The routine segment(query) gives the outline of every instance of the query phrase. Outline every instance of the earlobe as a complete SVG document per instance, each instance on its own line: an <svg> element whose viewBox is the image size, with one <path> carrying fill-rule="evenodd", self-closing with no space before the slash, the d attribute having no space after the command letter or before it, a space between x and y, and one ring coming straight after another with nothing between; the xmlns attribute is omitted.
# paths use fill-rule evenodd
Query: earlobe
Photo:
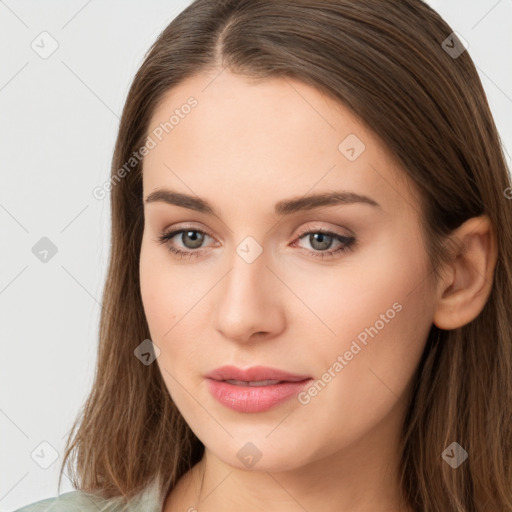
<svg viewBox="0 0 512 512"><path fill-rule="evenodd" d="M486 214L469 219L453 232L451 236L458 248L451 261L444 270L443 277L439 282L437 301L433 322L437 327L447 330L455 329L471 322L483 309L492 289L493 277L498 255L496 235L491 221Z"/></svg>

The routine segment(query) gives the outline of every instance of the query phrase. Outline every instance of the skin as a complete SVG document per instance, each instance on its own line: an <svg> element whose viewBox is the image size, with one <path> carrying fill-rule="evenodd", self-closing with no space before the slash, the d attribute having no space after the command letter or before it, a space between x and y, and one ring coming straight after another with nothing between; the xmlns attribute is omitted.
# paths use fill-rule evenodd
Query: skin
<svg viewBox="0 0 512 512"><path fill-rule="evenodd" d="M144 158L143 195L166 188L206 199L214 206L217 216L160 201L144 203L145 223L140 258L140 286L151 338L161 351L157 361L169 393L190 427L205 446L205 457L178 482L165 501L164 512L186 511L193 507L203 512L245 510L382 512L408 510L401 501L398 484L399 436L414 373L433 322L442 328L454 328L470 321L482 310L490 290L497 249L487 217L471 219L453 234L467 250L444 269L442 281L432 283L421 230L417 191L382 142L350 111L305 83L287 79L275 79L254 83L244 76L218 71L190 78L168 92L152 117L149 133L193 95L199 102ZM355 339L397 303L402 307L366 344L307 405L294 397L263 413L240 413L227 408L211 396L203 375L225 363L244 368L262 364L319 379ZM359 203L330 205L285 216L274 214L274 205L281 200L343 189L371 197L380 207ZM353 249L322 259L314 255L322 252L321 244L301 233L308 227L357 238ZM351 133L365 144L365 150L352 162L337 147ZM250 264L235 249L249 235L256 240L263 252ZM236 455L250 441L261 453L261 459L248 469ZM208 233L197 250L186 234L193 229ZM186 230L163 245L157 238L172 229ZM169 251L169 246L201 255L182 259ZM329 251L344 246L333 237Z"/></svg>

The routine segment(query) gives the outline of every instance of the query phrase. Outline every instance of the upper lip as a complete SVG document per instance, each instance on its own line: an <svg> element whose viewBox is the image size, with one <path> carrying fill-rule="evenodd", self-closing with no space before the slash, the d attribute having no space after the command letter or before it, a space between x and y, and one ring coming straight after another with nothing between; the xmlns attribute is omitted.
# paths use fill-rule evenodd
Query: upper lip
<svg viewBox="0 0 512 512"><path fill-rule="evenodd" d="M268 380L275 380L291 382L297 382L311 378L311 376L294 374L278 369L261 366L257 366L245 369L241 369L233 366L222 366L212 371L205 376L208 378L219 381L228 380L236 380L250 382Z"/></svg>

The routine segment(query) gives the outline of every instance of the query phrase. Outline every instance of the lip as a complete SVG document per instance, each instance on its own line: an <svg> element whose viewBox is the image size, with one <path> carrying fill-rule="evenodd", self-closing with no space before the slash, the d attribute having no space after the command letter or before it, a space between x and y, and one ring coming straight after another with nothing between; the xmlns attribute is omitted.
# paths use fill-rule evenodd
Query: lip
<svg viewBox="0 0 512 512"><path fill-rule="evenodd" d="M245 369L240 369L233 366L223 366L214 370L205 376L206 378L218 381L231 380L250 381L273 380L277 380L289 382L298 382L311 378L311 376L294 374L278 369L261 366L257 366Z"/></svg>
<svg viewBox="0 0 512 512"><path fill-rule="evenodd" d="M205 375L210 392L215 399L223 405L238 412L251 413L263 412L285 401L298 394L305 385L312 381L312 377L294 374L281 370L261 366L249 368L244 370L231 366L224 366L213 371L206 376ZM227 380L252 381L275 380L283 381L276 384L257 386L245 386L224 382Z"/></svg>

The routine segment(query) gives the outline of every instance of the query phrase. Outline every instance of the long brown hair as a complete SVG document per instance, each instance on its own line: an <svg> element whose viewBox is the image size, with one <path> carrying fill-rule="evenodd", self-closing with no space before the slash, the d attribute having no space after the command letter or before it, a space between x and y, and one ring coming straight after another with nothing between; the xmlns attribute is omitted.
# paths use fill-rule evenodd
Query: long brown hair
<svg viewBox="0 0 512 512"><path fill-rule="evenodd" d="M512 204L506 193L511 184L502 147L481 82L468 51L456 55L448 48L461 48L448 24L429 6L418 0L196 0L175 18L154 43L134 79L125 104L113 158L111 180L112 245L103 298L97 366L93 388L68 437L61 475L67 461L74 486L103 496L130 498L156 478L164 492L169 492L181 476L201 459L204 448L173 403L156 364L145 366L133 354L135 348L149 336L139 288L139 257L143 228L142 185L142 159L120 177L119 171L147 139L149 121L164 93L197 73L225 68L252 78L289 77L306 82L350 108L391 150L419 190L424 229L433 276L448 257L444 238L467 219L486 213L495 227L499 252L490 297L478 317L460 329L442 330L433 325L414 378L414 387L404 425L401 458L401 482L404 500L417 511L495 512L512 510L512 319ZM442 451L455 440L469 453L469 457L456 471L442 460Z"/></svg>

